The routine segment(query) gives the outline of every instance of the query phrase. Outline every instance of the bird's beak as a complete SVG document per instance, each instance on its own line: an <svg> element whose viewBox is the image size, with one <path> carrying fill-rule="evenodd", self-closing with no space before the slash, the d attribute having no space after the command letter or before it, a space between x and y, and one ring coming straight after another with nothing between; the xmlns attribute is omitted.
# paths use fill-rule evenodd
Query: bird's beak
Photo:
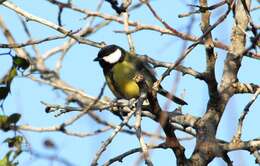
<svg viewBox="0 0 260 166"><path fill-rule="evenodd" d="M92 61L99 61L103 58L98 57L97 57Z"/></svg>

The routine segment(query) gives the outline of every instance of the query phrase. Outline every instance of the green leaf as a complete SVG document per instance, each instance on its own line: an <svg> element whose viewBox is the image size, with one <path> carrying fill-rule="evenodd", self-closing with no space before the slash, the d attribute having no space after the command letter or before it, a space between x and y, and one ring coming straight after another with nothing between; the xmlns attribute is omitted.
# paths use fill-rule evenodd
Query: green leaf
<svg viewBox="0 0 260 166"><path fill-rule="evenodd" d="M16 68L12 67L4 81L6 81L4 82L8 85L10 85L13 79L17 74L17 72Z"/></svg>
<svg viewBox="0 0 260 166"><path fill-rule="evenodd" d="M14 151L9 151L4 157L4 158L0 160L0 166L17 166L18 164L18 162L13 162L13 160L10 160L11 155L13 152Z"/></svg>
<svg viewBox="0 0 260 166"><path fill-rule="evenodd" d="M5 84L6 86L10 87L10 85L12 81L17 74L17 69L14 67L13 66L1 80L0 82L1 84Z"/></svg>
<svg viewBox="0 0 260 166"><path fill-rule="evenodd" d="M10 91L10 87L5 85L1 85L3 86L0 86L0 101L5 99L8 95L8 94Z"/></svg>
<svg viewBox="0 0 260 166"><path fill-rule="evenodd" d="M7 122L8 118L8 116L2 115L0 115L0 125Z"/></svg>
<svg viewBox="0 0 260 166"><path fill-rule="evenodd" d="M13 162L10 160L10 157L13 152L11 151L9 151L4 157L4 158L0 160L0 166L17 166L18 164L18 162L11 163Z"/></svg>
<svg viewBox="0 0 260 166"><path fill-rule="evenodd" d="M30 66L30 62L26 59L18 56L17 55L13 57L13 63L16 68L17 66L18 71L21 67L21 69L25 70Z"/></svg>
<svg viewBox="0 0 260 166"><path fill-rule="evenodd" d="M8 119L8 116L2 115L0 115L0 129L3 129L4 131L8 131L8 128L9 124L7 123Z"/></svg>
<svg viewBox="0 0 260 166"><path fill-rule="evenodd" d="M11 164L7 156L6 156L1 160L0 161L0 166L10 166Z"/></svg>
<svg viewBox="0 0 260 166"><path fill-rule="evenodd" d="M4 131L9 131L10 129L10 125L15 124L20 120L21 116L21 114L15 113L9 116L1 115L0 116L0 129L2 129Z"/></svg>
<svg viewBox="0 0 260 166"><path fill-rule="evenodd" d="M23 141L24 140L22 136L16 136L12 138L8 138L3 141L3 142L8 144L9 148L16 147L17 149L21 149L21 145Z"/></svg>
<svg viewBox="0 0 260 166"><path fill-rule="evenodd" d="M15 113L11 114L8 118L7 122L10 124L13 124L11 123L15 124L20 120L21 116L22 115L18 113Z"/></svg>
<svg viewBox="0 0 260 166"><path fill-rule="evenodd" d="M14 78L17 75L17 71L15 67L12 67L7 73L0 81L0 101L5 99L8 95L10 93L10 89L11 83Z"/></svg>

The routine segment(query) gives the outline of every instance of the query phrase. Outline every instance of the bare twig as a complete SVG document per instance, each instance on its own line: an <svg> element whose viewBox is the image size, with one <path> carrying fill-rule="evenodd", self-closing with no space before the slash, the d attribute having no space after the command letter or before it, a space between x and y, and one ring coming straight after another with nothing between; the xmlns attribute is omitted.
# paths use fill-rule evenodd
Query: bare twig
<svg viewBox="0 0 260 166"><path fill-rule="evenodd" d="M139 22L129 21L128 24L129 26L133 26L137 28L134 30L130 30L126 32L124 31L120 31L123 33L132 33L141 30L150 30L162 33L163 34L167 34L171 35L176 36L182 39L192 41L198 41L198 37L194 36L175 30L176 31L171 31L171 30L159 27L160 26L148 25L140 24ZM78 12L86 14L89 18L91 16L95 17L99 17L102 18L106 20L117 22L121 24L124 24L124 19L122 19L119 17L111 15L105 14L99 12L95 12L85 9L81 9L72 4L68 5L64 7L67 7ZM223 43L219 41L214 41L214 43L215 47L220 48L226 50L228 50L228 46ZM51 1L55 1L55 3L61 3L55 0L51 0ZM200 44L202 44L205 42L201 41L200 40Z"/></svg>
<svg viewBox="0 0 260 166"><path fill-rule="evenodd" d="M250 110L251 105L254 103L260 93L260 89L258 89L255 93L252 98L245 107L239 119L238 125L236 133L231 142L236 143L236 142L240 142L241 140L242 130L243 126L243 122L246 116Z"/></svg>
<svg viewBox="0 0 260 166"><path fill-rule="evenodd" d="M157 60L156 60L146 55L141 56L139 57L144 61L151 63L154 67L162 67L169 68L173 66L175 64L173 63L168 62L164 62ZM195 70L190 67L186 67L181 65L177 65L179 66L176 66L175 70L182 72L184 74L188 74L194 76L195 78L204 79L203 76L203 74Z"/></svg>
<svg viewBox="0 0 260 166"><path fill-rule="evenodd" d="M106 162L105 162L103 166L108 166L114 163L115 162L122 162L124 158L135 153L143 151L142 150L142 148L135 148L133 149L132 149L121 154L113 158L112 158ZM164 144L166 143L161 143L163 144L155 145L147 145L148 149L158 149L160 148L165 149L168 147Z"/></svg>
<svg viewBox="0 0 260 166"><path fill-rule="evenodd" d="M67 28L62 27L51 22L42 18L35 16L20 8L14 4L8 1L7 1L3 3L4 6L14 11L27 19L27 20L34 21L49 27L57 31L74 39L80 43L90 45L96 47L101 48L105 45L104 44L103 42L100 43L96 42L86 39L84 39L79 36L77 36L73 35L71 31L66 29Z"/></svg>
<svg viewBox="0 0 260 166"><path fill-rule="evenodd" d="M106 84L104 83L103 87L102 87L100 92L97 98L89 105L85 108L78 114L71 118L63 122L62 124L50 127L43 128L39 128L26 125L17 126L17 128L15 125L14 129L21 130L34 131L40 132L55 131L60 131L68 135L71 135L80 137L84 137L94 135L90 133L81 133L69 131L66 130L66 127L73 124L73 123L84 115L91 109L93 105L95 105L102 96L104 91L105 86ZM100 130L102 131L97 130L99 131L94 132L94 134L97 133L103 132L108 130L108 128L104 129ZM72 108L71 106L70 108ZM56 106L57 108L57 105Z"/></svg>
<svg viewBox="0 0 260 166"><path fill-rule="evenodd" d="M95 105L102 96L105 88L106 83L104 83L98 96L92 103L85 108L84 109L84 110L77 115L76 115L67 121L66 121L60 126L64 128L65 127L72 124L77 120L87 113L92 107L93 106Z"/></svg>
<svg viewBox="0 0 260 166"><path fill-rule="evenodd" d="M35 40L28 40L27 42L21 43L4 44L0 44L0 48L19 48L29 46L36 45L34 44L39 44L50 41L60 39L66 38L68 36L61 35L59 36L53 36L47 37L43 39Z"/></svg>
<svg viewBox="0 0 260 166"><path fill-rule="evenodd" d="M258 138L259 139L255 139L247 141L241 141L234 144L233 142L227 143L225 143L221 144L221 145L223 149L223 150L227 151L231 152L229 151L242 150L248 150L249 152L253 152L260 149L260 139Z"/></svg>
<svg viewBox="0 0 260 166"><path fill-rule="evenodd" d="M250 12L251 10L251 12L256 11L260 9L260 6L256 6L256 7L251 8Z"/></svg>
<svg viewBox="0 0 260 166"><path fill-rule="evenodd" d="M111 143L114 138L118 133L127 123L135 112L136 111L130 111L124 119L123 122L121 122L113 132L109 138L105 141L104 142L101 147L97 152L91 163L91 166L96 166L98 161L102 154L106 149L109 144Z"/></svg>
<svg viewBox="0 0 260 166"><path fill-rule="evenodd" d="M130 50L131 53L135 53L135 50L132 37L130 33L128 33L127 36L129 46ZM124 30L127 31L128 31L129 27L128 29L129 16L128 12L124 12L123 14L124 18Z"/></svg>
<svg viewBox="0 0 260 166"><path fill-rule="evenodd" d="M6 38L9 44L14 44L16 43L15 39L10 31L7 26L6 26L2 17L0 17L0 27L3 31ZM16 48L14 49L17 55L23 58L28 59L29 59L27 54L25 50L21 48ZM8 2L3 2L6 3Z"/></svg>
<svg viewBox="0 0 260 166"><path fill-rule="evenodd" d="M27 24L27 22L25 22L20 16L19 18L20 20L24 29L24 30L28 37L31 42L33 40L32 37L31 33ZM37 47L36 45L32 45L32 49L33 49L36 55L36 57L39 57L40 55L40 51Z"/></svg>
<svg viewBox="0 0 260 166"><path fill-rule="evenodd" d="M142 107L143 103L146 98L146 88L142 88L141 86L141 93L137 103L136 113L136 117L135 128L137 137L139 141L140 145L142 149L143 155L145 162L148 166L152 166L153 165L151 159L150 159L148 150L147 146L144 141L143 134L142 136L141 121L141 117ZM135 80L138 84L141 81L145 84L144 76L140 75L136 75L135 78Z"/></svg>
<svg viewBox="0 0 260 166"><path fill-rule="evenodd" d="M235 92L236 94L241 93L255 93L260 87L260 86L252 83L248 84L247 83L235 82L237 83L233 83L233 85L232 85L235 90Z"/></svg>
<svg viewBox="0 0 260 166"><path fill-rule="evenodd" d="M255 150L253 153L254 157L256 158L255 162L257 163L255 164L260 164L260 150Z"/></svg>
<svg viewBox="0 0 260 166"><path fill-rule="evenodd" d="M230 13L231 9L229 8L223 15L219 17L215 23L206 30L203 33L197 41L189 46L183 54L183 55L179 57L171 67L170 67L165 71L154 85L154 88L157 89L157 88L165 77L169 75L172 70L181 63L192 50L202 41L205 36L206 36L221 23L225 20L229 13ZM156 17L158 17L160 16L156 15ZM152 7L151 10L153 10ZM161 18L157 18L159 19ZM165 26L167 26L166 24Z"/></svg>
<svg viewBox="0 0 260 166"><path fill-rule="evenodd" d="M186 13L180 14L177 16L180 18L189 16L195 14L199 14L204 12L208 10L213 10L224 5L225 3L226 5L226 0L224 0L222 1L217 3L213 5L207 7L203 6L193 5L192 4L188 6L194 7L198 7L200 9Z"/></svg>
<svg viewBox="0 0 260 166"><path fill-rule="evenodd" d="M98 129L92 132L76 132L69 130L65 129L62 129L60 125L49 127L36 127L29 125L17 125L10 128L14 130L15 131L23 131L40 132L60 132L67 135L79 137L85 137L94 136L101 133L105 132L111 129L110 127L104 127L100 129Z"/></svg>
<svg viewBox="0 0 260 166"><path fill-rule="evenodd" d="M101 109L109 108L110 107L110 103L106 101L102 100L98 100L98 102L95 97L88 95L82 91L77 89L73 87L72 87L61 80L50 81L38 79L34 77L30 76L27 76L34 81L54 87L61 90L65 93L75 95L73 96L79 98L83 101L85 101L85 105L83 106L87 106L91 105L93 106L89 109L98 109L103 110ZM96 100L95 105L92 105L92 103Z"/></svg>
<svg viewBox="0 0 260 166"><path fill-rule="evenodd" d="M184 165L186 161L186 157L184 153L184 149L180 143L179 142L175 134L175 130L173 126L170 123L169 118L169 114L166 113L168 112L163 112L160 107L160 106L156 97L156 91L149 88L145 81L141 78L143 77L138 76L136 80L137 83L140 88L145 92L146 92L147 96L151 109L152 114L155 115L155 120L160 123L160 124L164 131L166 135L166 143L171 149L175 154L177 159L177 163L181 165Z"/></svg>
<svg viewBox="0 0 260 166"><path fill-rule="evenodd" d="M24 150L24 151L29 153L29 155L31 155L37 158L48 160L53 161L55 161L65 166L77 166L73 163L72 163L65 158L60 157L56 154L52 155L44 154L37 152L34 150L30 149L29 151Z"/></svg>
<svg viewBox="0 0 260 166"><path fill-rule="evenodd" d="M118 126L110 122L105 120L106 119L101 119L101 117L100 117L93 112L90 112L88 115L95 120L98 124L102 124L103 125L108 126L114 129ZM165 140L165 136L159 135L161 134L151 133L146 131L142 131L142 135L146 136L147 137L154 137L158 138L162 140ZM126 129L122 129L121 132L132 135L136 135L136 132L131 130Z"/></svg>
<svg viewBox="0 0 260 166"><path fill-rule="evenodd" d="M77 35L82 37L86 37L88 35L93 34L98 30L109 24L107 22L101 23L98 24L92 27L93 22L94 24L95 18L96 17L92 17L83 29L79 31ZM59 58L56 63L55 71L59 74L62 67L62 63L64 59L66 54L69 50L77 41L71 38L69 40L59 47L62 52L61 56ZM103 4L104 0L101 0L99 4L98 3L96 11L97 10L98 12L101 8ZM64 8L63 5L60 5L62 9ZM51 54L47 55L50 56Z"/></svg>

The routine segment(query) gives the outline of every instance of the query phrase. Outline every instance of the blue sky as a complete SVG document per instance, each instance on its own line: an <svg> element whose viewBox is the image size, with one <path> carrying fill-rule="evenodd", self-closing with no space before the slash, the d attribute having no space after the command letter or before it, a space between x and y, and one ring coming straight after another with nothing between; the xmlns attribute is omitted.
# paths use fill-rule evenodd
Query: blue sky
<svg viewBox="0 0 260 166"><path fill-rule="evenodd" d="M50 114L44 113L44 107L39 101L44 101L48 103L64 104L65 96L60 91L54 90L50 87L45 85L41 85L23 77L16 77L11 88L12 93L7 98L4 105L6 114L10 114L17 111L23 115L20 124L29 124L33 126L44 127L50 126L61 123L65 120L75 115L75 113L67 114L57 118ZM30 143L30 148L44 154L57 154L61 157L65 158L76 166L83 166L88 165L91 160L103 141L113 132L111 130L107 132L94 137L79 138L65 135L60 133L44 133L22 132ZM66 55L63 63L63 67L61 71L61 78L74 87L84 90L88 95L97 96L104 81L102 70L93 60L99 50L93 47L81 44L76 44ZM179 55L182 47L183 41L178 38L149 31L143 31L133 34L133 38L136 50L140 54L146 54L156 59L174 62ZM185 99L190 105L183 107L183 112L197 116L201 116L205 112L206 104L208 99L207 88L205 83L190 76L186 75L181 78L176 94L179 95L185 91ZM217 137L229 141L234 134L239 116L244 107L250 99L252 95L235 95L229 102L218 130ZM192 3L192 1L178 2L166 0L159 0L151 3L163 19L179 31L185 31L190 18L178 18L177 15L189 11L189 7L184 4ZM50 4L43 0L34 1L28 0L21 1L15 0L13 2L25 10L33 14L51 21L57 23L57 7ZM131 136L124 134L119 134L113 141L101 158L99 164L103 163L112 157L129 149L134 148L139 146L136 136ZM111 25L90 36L89 39L96 41L104 41L109 44L117 44L128 50L127 37L123 34L114 33L114 30L122 30L124 25L113 23ZM242 139L246 140L259 137L259 111L260 105L258 99L253 105L245 121ZM22 42L28 39L16 14L0 5L0 14L15 37L17 42ZM249 58L244 58L242 64L239 74L239 81L260 84L260 76L255 72L260 71L260 62ZM191 52L185 60L184 65L199 71L205 70L205 54L203 46L198 46ZM63 23L66 28L74 31L85 25L88 20L84 20L84 15L65 9L62 15ZM213 31L213 38L220 40L227 44L231 43L229 38L232 26L232 15L230 15L225 22ZM130 14L130 19L146 24L150 24L162 26L154 18L146 7L142 7ZM37 23L29 21L28 25L34 39L39 39L58 34L57 32ZM151 153L154 165L166 165L175 161L171 151L169 150L153 150ZM87 116L82 118L69 128L76 131L93 131L101 127ZM234 165L254 165L254 158L247 152L239 152L230 153L231 158L234 162ZM49 161L42 159L36 159L28 153L24 153L19 157L20 165L41 166L50 165ZM226 54L224 50L216 49L218 56L216 67L217 82L221 79L223 65ZM83 8L86 8L94 11L99 1L90 1L76 0L72 2ZM0 77L7 71L11 64L11 59L6 56L0 56ZM63 40L48 42L39 45L40 52L44 53L48 50L61 44L67 39ZM156 131L159 125L148 119L144 118L142 122L143 128L149 131ZM58 150L54 151L45 149L42 145L43 140L51 138L57 144ZM172 88L174 79L177 72L172 72L170 76L163 81L163 86L169 90ZM118 125L121 121L110 113L104 111L97 114L113 122ZM192 30L192 34L197 36L201 35L199 23L200 15L195 15L195 22ZM135 154L126 158L123 163L117 163L113 165L129 165L129 163L134 163L139 156ZM182 141L188 155L192 152L195 141ZM115 14L108 3L105 2L100 11L106 13ZM212 23L225 11L224 7L213 12L212 17ZM60 54L58 54L49 59L47 65L52 68ZM1 132L0 137L0 143L8 136L13 136L13 132L5 133ZM215 159L210 165L213 166L222 165L225 163L220 159ZM0 157L6 152L6 145L1 143ZM112 94L107 87L104 95L113 98ZM25 49L34 57L34 53L30 46ZM0 43L7 43L6 39L0 34ZM162 107L166 101L163 97L159 97ZM253 18L259 21L259 16L254 13ZM159 76L164 70L158 68L157 72ZM9 51L7 49L0 49L0 53ZM170 110L175 108L176 104L171 104ZM186 135L178 131L178 135L182 137ZM52 166L57 166L62 164L54 162ZM214 1L208 1L212 5ZM97 23L101 19L95 19ZM147 138L146 142L151 142Z"/></svg>

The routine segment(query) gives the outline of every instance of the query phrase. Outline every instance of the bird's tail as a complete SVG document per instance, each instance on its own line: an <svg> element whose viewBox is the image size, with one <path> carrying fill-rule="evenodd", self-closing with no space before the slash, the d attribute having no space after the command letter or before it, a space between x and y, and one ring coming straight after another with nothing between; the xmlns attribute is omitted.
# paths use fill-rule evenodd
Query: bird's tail
<svg viewBox="0 0 260 166"><path fill-rule="evenodd" d="M187 105L187 102L186 102L182 99L173 95L169 92L162 88L160 88L158 92L160 94L171 100L176 103L182 105Z"/></svg>

